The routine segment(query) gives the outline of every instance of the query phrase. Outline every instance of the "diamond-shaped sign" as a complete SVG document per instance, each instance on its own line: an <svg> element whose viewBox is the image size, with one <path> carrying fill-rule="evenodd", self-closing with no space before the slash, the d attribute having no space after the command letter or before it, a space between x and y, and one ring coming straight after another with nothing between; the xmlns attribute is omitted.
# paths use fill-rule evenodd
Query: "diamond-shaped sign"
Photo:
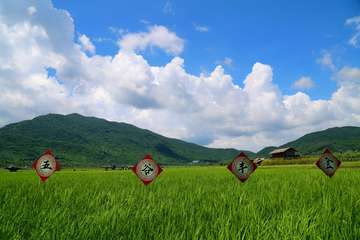
<svg viewBox="0 0 360 240"><path fill-rule="evenodd" d="M230 164L227 168L242 182L244 183L251 174L256 170L257 167L242 151Z"/></svg>
<svg viewBox="0 0 360 240"><path fill-rule="evenodd" d="M132 170L140 179L146 186L149 184L163 171L161 167L148 155L142 159L137 165L132 168Z"/></svg>
<svg viewBox="0 0 360 240"><path fill-rule="evenodd" d="M48 151L34 163L33 162L33 166L37 173L40 177L42 181L44 181L58 169L60 168L60 166L50 151Z"/></svg>
<svg viewBox="0 0 360 240"><path fill-rule="evenodd" d="M341 163L328 149L325 149L325 150L316 163L317 166L327 175L331 178L339 167Z"/></svg>

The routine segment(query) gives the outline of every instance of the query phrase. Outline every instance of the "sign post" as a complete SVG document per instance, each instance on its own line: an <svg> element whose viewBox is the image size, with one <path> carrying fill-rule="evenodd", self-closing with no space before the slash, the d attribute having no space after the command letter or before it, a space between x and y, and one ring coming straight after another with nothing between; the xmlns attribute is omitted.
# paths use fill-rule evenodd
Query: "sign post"
<svg viewBox="0 0 360 240"><path fill-rule="evenodd" d="M48 151L41 157L32 165L36 171L42 181L44 181L58 169L60 168L60 166L50 151ZM39 181L39 186L40 184L40 179ZM47 187L47 183L48 183L47 181L46 185Z"/></svg>
<svg viewBox="0 0 360 240"><path fill-rule="evenodd" d="M148 155L142 159L139 163L132 168L132 170L137 176L146 186L152 182L163 170L162 169L150 156L151 155Z"/></svg>
<svg viewBox="0 0 360 240"><path fill-rule="evenodd" d="M333 176L339 167L341 163L328 149L325 149L325 150L316 163L316 166L319 168L330 178Z"/></svg>
<svg viewBox="0 0 360 240"><path fill-rule="evenodd" d="M257 167L242 151L230 164L227 168L243 183L249 178L252 173L256 170ZM239 181L238 184L239 186Z"/></svg>

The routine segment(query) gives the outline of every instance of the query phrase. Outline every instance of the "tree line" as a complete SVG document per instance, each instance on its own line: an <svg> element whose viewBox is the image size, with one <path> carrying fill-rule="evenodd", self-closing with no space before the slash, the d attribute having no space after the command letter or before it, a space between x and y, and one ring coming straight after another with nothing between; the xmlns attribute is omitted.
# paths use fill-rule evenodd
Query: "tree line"
<svg viewBox="0 0 360 240"><path fill-rule="evenodd" d="M276 159L265 162L263 165L272 165L295 164L307 164L312 163L317 160L320 156L312 156L308 158L288 159ZM159 165L164 166L178 165L197 166L201 166L206 165L204 166L221 165L228 165L232 160L216 162L213 160L201 160L196 163L188 162L190 163L184 163L180 164L175 162L168 162L164 163L158 162ZM360 151L347 150L343 152L337 152L333 154L341 161L360 161ZM33 168L32 165L35 162L31 160L22 160L18 161L10 160L6 160L2 159L0 162L0 167L2 168L12 166L27 168ZM99 168L105 164L103 163L89 163L69 162L65 162L59 161L60 166L63 168ZM121 164L114 163L116 166Z"/></svg>

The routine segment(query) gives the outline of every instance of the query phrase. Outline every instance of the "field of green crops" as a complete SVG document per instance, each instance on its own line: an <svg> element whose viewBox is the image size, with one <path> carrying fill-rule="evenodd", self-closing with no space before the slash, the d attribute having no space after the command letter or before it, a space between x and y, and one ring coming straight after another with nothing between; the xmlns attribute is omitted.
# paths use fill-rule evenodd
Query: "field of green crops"
<svg viewBox="0 0 360 240"><path fill-rule="evenodd" d="M313 165L289 166L260 166L245 183L238 184L236 177L225 167L215 167L167 168L146 188L132 171L112 171L96 170L82 171L62 170L53 174L49 179L48 186L43 181L39 187L39 177L34 170L24 170L16 173L0 170L0 239L360 239L360 168L353 164L348 168L340 168L331 179Z"/></svg>

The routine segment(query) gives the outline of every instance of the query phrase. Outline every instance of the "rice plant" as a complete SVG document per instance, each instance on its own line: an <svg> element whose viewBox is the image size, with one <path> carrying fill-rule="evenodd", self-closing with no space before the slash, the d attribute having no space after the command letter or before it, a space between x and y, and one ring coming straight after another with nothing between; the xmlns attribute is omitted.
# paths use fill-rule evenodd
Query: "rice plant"
<svg viewBox="0 0 360 240"><path fill-rule="evenodd" d="M146 188L132 171L106 171L101 170L79 171L62 171L54 173L49 179L48 186L44 183L39 184L38 177L35 171L26 170L15 173L0 170L0 239L360 239L360 193L357 188L360 178L360 168L340 168L331 179L313 165L259 167L245 183L240 183L226 167L167 168Z"/></svg>

